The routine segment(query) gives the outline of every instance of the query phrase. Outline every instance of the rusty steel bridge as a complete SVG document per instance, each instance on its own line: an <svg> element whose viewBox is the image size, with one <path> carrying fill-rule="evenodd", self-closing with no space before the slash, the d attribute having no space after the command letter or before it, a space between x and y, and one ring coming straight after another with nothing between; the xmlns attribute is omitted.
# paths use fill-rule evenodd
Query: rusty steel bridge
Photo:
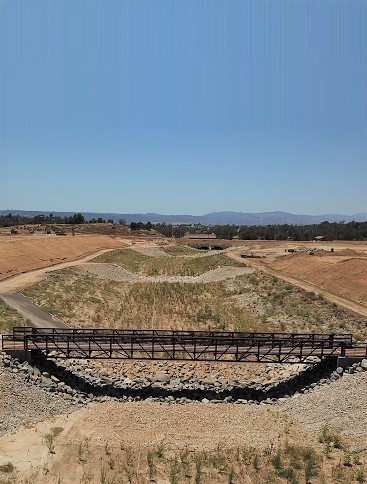
<svg viewBox="0 0 367 484"><path fill-rule="evenodd" d="M187 360L200 361L290 363L296 362L317 363L327 358L348 357L367 358L367 344L353 343L352 334L333 334L259 333L220 331L136 330L102 329L76 329L68 328L62 329L27 327L15 327L12 334L2 336L2 349L8 353L19 354L23 352L33 357L56 358L109 359Z"/></svg>

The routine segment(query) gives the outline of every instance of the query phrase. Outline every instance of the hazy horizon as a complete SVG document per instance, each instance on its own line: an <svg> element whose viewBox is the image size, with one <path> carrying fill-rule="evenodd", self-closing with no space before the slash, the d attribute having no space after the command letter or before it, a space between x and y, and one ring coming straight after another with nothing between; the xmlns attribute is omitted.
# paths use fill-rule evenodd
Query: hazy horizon
<svg viewBox="0 0 367 484"><path fill-rule="evenodd" d="M14 214L17 212L43 212L48 214L51 213L70 213L105 214L139 214L146 215L153 214L157 215L180 216L203 216L214 213L252 214L260 214L283 213L294 215L316 216L329 215L345 215L350 216L362 214L367 216L367 212L362 211L358 211L350 213L340 213L335 211L326 213L297 213L289 211L273 210L261 212L252 212L240 210L226 210L191 213L176 213L167 211L158 213L150 211L144 212L133 211L129 212L118 211L114 210L110 211L99 211L95 212L90 210L60 210L38 209L37 210L13 208L0 208L0 212L11 212Z"/></svg>

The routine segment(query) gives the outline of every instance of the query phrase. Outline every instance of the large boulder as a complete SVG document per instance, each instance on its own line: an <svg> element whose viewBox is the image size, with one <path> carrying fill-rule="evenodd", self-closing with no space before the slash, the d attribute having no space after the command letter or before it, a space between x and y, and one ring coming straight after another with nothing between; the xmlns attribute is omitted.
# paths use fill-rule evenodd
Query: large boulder
<svg viewBox="0 0 367 484"><path fill-rule="evenodd" d="M164 372L159 372L153 377L152 381L154 382L165 383L169 383L170 381L170 376L168 373Z"/></svg>

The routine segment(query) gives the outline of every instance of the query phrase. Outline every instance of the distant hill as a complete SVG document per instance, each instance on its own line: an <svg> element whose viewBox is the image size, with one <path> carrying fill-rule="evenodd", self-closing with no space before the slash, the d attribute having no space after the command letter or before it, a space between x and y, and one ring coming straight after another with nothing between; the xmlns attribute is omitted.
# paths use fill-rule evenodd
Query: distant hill
<svg viewBox="0 0 367 484"><path fill-rule="evenodd" d="M99 217L116 221L122 218L129 224L133 222L177 224L185 224L222 225L263 225L282 224L299 225L318 224L324 221L335 222L339 222L343 220L347 222L355 221L360 222L367 221L367 213L358 213L353 215L331 214L311 215L293 214L285 212L276 211L274 212L251 213L237 212L214 212L203 215L196 216L192 215L168 215L152 213L141 214L141 213L130 214L81 212L87 221ZM51 211L29 211L8 209L6 210L0 210L0 215L5 215L9 213L18 214L30 217L41 214L48 215ZM72 215L76 212L53 212L54 215L63 217Z"/></svg>

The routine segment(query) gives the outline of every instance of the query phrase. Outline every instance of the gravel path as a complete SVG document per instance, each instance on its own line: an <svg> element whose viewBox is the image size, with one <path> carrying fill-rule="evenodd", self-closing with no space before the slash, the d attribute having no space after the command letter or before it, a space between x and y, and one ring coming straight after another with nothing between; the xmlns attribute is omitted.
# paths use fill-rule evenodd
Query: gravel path
<svg viewBox="0 0 367 484"><path fill-rule="evenodd" d="M326 423L335 428L339 428L346 437L358 439L360 445L367 448L367 372L350 375L345 373L342 378L328 386L325 386L310 393L289 399L276 405L281 411L285 411L293 416L296 422L300 424L305 430L318 433Z"/></svg>
<svg viewBox="0 0 367 484"><path fill-rule="evenodd" d="M97 277L104 279L120 282L150 282L193 283L206 283L217 282L251 273L254 269L246 267L230 267L232 266L221 267L208 271L203 274L196 276L147 276L136 274L125 269L120 266L114 264L96 263L91 264L85 264L79 268L80 270Z"/></svg>
<svg viewBox="0 0 367 484"><path fill-rule="evenodd" d="M62 397L55 394L48 393L38 387L26 384L19 374L11 372L5 369L2 362L0 360L0 435L16 429L25 424L38 422L52 416L73 411L77 408Z"/></svg>

